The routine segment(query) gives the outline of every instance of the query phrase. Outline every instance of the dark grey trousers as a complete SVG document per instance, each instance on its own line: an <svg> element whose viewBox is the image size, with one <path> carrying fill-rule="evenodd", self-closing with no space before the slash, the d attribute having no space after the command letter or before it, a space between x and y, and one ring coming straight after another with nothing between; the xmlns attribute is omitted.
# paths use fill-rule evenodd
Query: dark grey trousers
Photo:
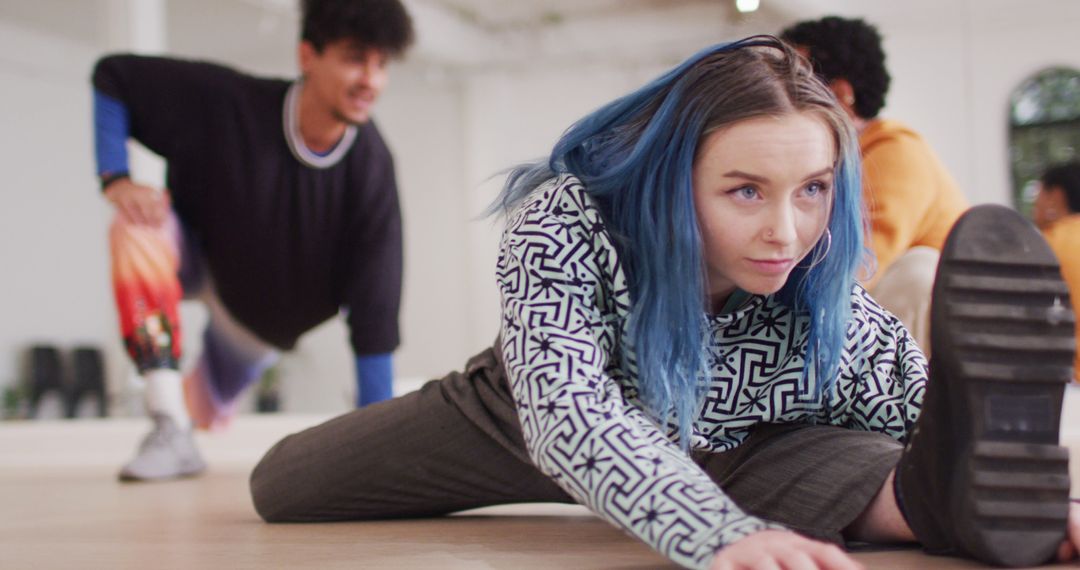
<svg viewBox="0 0 1080 570"><path fill-rule="evenodd" d="M419 391L359 409L283 439L267 452L251 474L251 491L256 511L268 522L305 522L435 516L477 507L524 502L574 502L572 498L536 468L528 457L505 373L496 351L490 348L468 361L465 370L425 384ZM694 453L693 458L743 510L816 538L842 543L841 533L869 504L898 460L902 445L884 435L834 427L790 424L762 424L740 447L725 453Z"/></svg>

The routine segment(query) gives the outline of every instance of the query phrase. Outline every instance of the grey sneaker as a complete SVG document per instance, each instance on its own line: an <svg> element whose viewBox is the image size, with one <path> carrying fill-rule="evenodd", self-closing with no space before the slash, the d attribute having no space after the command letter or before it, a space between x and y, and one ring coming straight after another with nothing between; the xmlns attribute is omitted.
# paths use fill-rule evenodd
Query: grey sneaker
<svg viewBox="0 0 1080 570"><path fill-rule="evenodd" d="M120 481L144 481L170 479L197 475L205 469L206 465L197 449L191 429L181 431L169 416L155 414L151 416L155 427L142 441L135 457L120 470L119 477Z"/></svg>

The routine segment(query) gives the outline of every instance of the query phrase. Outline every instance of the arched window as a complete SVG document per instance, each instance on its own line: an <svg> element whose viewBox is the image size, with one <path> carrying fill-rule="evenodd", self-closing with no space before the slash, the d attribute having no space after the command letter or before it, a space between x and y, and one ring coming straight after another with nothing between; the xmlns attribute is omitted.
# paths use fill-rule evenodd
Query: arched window
<svg viewBox="0 0 1080 570"><path fill-rule="evenodd" d="M1010 105L1010 155L1012 174L1014 206L1028 216L1037 190L1037 180L1048 166L1080 157L1080 72L1067 68L1053 68L1042 71L1024 82L1012 93Z"/></svg>

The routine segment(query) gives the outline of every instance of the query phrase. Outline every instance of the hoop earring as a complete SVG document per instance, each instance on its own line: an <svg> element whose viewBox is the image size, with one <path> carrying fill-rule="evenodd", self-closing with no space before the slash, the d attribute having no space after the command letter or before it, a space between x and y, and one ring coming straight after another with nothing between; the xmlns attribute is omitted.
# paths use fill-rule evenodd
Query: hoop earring
<svg viewBox="0 0 1080 570"><path fill-rule="evenodd" d="M809 270L823 262L830 250L832 242L831 231L826 227L825 237L826 241L826 246L823 252L819 255L815 254L814 258L810 264L803 268ZM819 249L816 245L814 249Z"/></svg>

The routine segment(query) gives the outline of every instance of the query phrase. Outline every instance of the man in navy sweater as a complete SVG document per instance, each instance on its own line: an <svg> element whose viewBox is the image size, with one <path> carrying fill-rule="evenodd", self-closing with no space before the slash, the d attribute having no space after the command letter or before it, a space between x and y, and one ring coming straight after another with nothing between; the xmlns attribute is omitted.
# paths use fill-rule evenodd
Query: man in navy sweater
<svg viewBox="0 0 1080 570"><path fill-rule="evenodd" d="M302 0L303 26L298 52L301 79L290 81L253 77L215 64L117 54L100 59L93 74L97 160L103 193L117 211L110 233L113 280L123 338L129 353L146 383L146 404L154 426L134 457L120 472L121 480L151 480L196 475L205 467L192 438L192 427L222 427L232 416L238 396L307 331L340 312L345 312L356 359L359 407L392 396L392 351L397 347L402 265L401 221L392 156L370 118L373 104L386 84L388 60L403 54L414 38L410 17L399 0ZM199 298L210 313L202 352L193 370L183 378L178 370L181 334L177 307L181 298ZM167 160L167 189L151 188L129 179L125 144L130 136Z"/></svg>

